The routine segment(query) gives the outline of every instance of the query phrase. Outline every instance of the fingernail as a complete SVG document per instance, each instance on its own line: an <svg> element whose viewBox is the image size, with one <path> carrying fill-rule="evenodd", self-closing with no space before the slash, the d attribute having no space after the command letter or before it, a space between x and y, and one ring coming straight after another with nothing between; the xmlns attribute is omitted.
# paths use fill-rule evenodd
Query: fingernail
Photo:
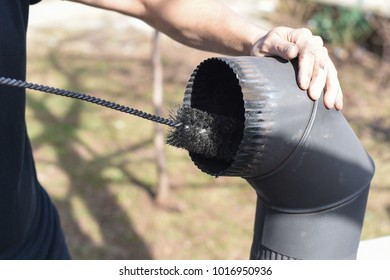
<svg viewBox="0 0 390 280"><path fill-rule="evenodd" d="M333 109L335 106L335 104L333 103L325 102L325 107L329 110Z"/></svg>
<svg viewBox="0 0 390 280"><path fill-rule="evenodd" d="M309 96L314 100L318 100L323 92L323 87L320 87L318 83L311 83L308 92L309 92ZM327 103L329 103L328 101Z"/></svg>
<svg viewBox="0 0 390 280"><path fill-rule="evenodd" d="M336 103L335 106L337 110L342 110L343 108L343 101L339 99L335 101L337 102Z"/></svg>

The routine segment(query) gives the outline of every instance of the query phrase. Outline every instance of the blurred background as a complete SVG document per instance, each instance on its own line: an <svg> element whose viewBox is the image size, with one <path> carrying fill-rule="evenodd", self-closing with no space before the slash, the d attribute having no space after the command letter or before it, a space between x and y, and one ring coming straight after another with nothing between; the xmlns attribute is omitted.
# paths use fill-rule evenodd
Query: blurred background
<svg viewBox="0 0 390 280"><path fill-rule="evenodd" d="M246 182L239 178L214 178L198 171L185 151L166 146L160 147L156 157L156 127L150 122L93 105L40 93L31 92L28 96L27 120L37 166L39 179L59 209L71 253L74 259L248 259L252 238L256 198L256 194ZM188 48L173 41L163 35L159 36L143 22L118 14L63 1L46 0L31 8L28 41L28 81L87 93L146 111L155 112L156 94L163 93L162 114L167 117L170 109L181 103L187 81L198 64L205 59L217 55ZM390 81L390 3L384 0L324 0L320 1L300 0L225 1L232 9L266 29L279 25L294 27L308 27L315 33L322 36L337 67L345 98L344 114L376 164L376 172L371 189L362 236L363 240L390 235ZM163 81L158 78L162 73Z"/></svg>

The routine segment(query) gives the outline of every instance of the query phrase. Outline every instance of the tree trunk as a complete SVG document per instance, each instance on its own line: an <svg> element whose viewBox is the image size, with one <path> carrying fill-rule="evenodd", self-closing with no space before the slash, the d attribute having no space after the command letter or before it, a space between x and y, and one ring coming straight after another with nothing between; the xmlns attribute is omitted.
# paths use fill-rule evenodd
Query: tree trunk
<svg viewBox="0 0 390 280"><path fill-rule="evenodd" d="M169 194L170 190L169 181L166 165L166 161L164 149L164 134L162 126L159 124L155 124L154 130L155 132L154 138L155 150L156 164L158 180L156 199L157 204L164 207L168 204ZM152 53L153 75L153 100L154 110L156 115L162 115L163 99L163 72L161 60L160 41L160 35L158 31L155 31L152 42Z"/></svg>

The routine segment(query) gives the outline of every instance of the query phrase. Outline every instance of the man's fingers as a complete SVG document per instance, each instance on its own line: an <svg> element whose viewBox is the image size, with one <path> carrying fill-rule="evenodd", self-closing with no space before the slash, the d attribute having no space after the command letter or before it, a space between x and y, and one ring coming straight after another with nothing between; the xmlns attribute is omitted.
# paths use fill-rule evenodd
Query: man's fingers
<svg viewBox="0 0 390 280"><path fill-rule="evenodd" d="M336 98L335 106L337 110L342 110L343 108L343 93L341 87L340 88L338 94Z"/></svg>
<svg viewBox="0 0 390 280"><path fill-rule="evenodd" d="M310 84L308 88L308 94L311 99L316 100L319 98L323 91L325 87L327 80L328 74L327 63L328 65L327 58L327 52L326 48L322 47L321 46L321 51L317 51L317 55L314 56L314 61L312 74Z"/></svg>
<svg viewBox="0 0 390 280"><path fill-rule="evenodd" d="M329 57L328 58L328 70L325 90L324 95L324 103L327 108L330 109L334 107L338 110L341 110L343 106L343 95L341 87L339 82L338 77L337 71L333 63Z"/></svg>
<svg viewBox="0 0 390 280"><path fill-rule="evenodd" d="M313 70L312 80L311 81L308 90L308 94L311 99L316 100L320 97L323 92L324 89L326 84L327 76L326 66L322 64L315 63Z"/></svg>
<svg viewBox="0 0 390 280"><path fill-rule="evenodd" d="M310 85L313 73L313 70L315 62L315 54L309 51L304 51L300 53L298 63L299 63L298 78L298 86L303 90L308 90Z"/></svg>
<svg viewBox="0 0 390 280"><path fill-rule="evenodd" d="M316 100L320 95L325 85L325 79L323 76L325 71L326 75L326 62L325 55L323 52L323 43L322 39L318 36L313 36L310 30L304 28L294 31L293 35L293 39L296 40L296 43L299 49L299 64L298 83L301 88L305 90L309 89L309 95L312 99Z"/></svg>

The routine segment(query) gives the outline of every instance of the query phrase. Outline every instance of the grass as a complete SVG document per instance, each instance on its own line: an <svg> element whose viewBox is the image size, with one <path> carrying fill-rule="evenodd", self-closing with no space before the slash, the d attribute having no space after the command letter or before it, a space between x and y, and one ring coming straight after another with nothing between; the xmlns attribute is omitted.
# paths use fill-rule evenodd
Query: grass
<svg viewBox="0 0 390 280"><path fill-rule="evenodd" d="M100 107L41 93L30 93L28 97L27 120L40 180L52 197L60 212L71 253L75 259L248 259L251 244L256 197L255 193L245 181L239 178L213 178L200 172L190 160L186 152L170 147L166 148L173 203L180 206L181 212L166 211L156 206L153 199L157 179L153 156L153 126L149 122ZM98 33L74 32L70 34L49 29L30 39L28 73L29 80L54 86L84 92L151 112L151 87L150 38L133 30L120 31L102 30ZM338 66L346 97L345 114L365 146L377 163L377 172L373 182L363 233L363 239L390 234L390 175L390 151L389 94L388 89L382 91L379 99L375 91L375 79L366 75L372 70L359 64L349 64L344 62ZM164 39L163 44L166 96L166 107L170 108L181 102L186 82L196 65L211 54L195 51ZM131 42L135 47L130 51L122 50L123 40ZM48 37L56 39L50 44L45 44ZM124 40L123 34L130 34Z"/></svg>

